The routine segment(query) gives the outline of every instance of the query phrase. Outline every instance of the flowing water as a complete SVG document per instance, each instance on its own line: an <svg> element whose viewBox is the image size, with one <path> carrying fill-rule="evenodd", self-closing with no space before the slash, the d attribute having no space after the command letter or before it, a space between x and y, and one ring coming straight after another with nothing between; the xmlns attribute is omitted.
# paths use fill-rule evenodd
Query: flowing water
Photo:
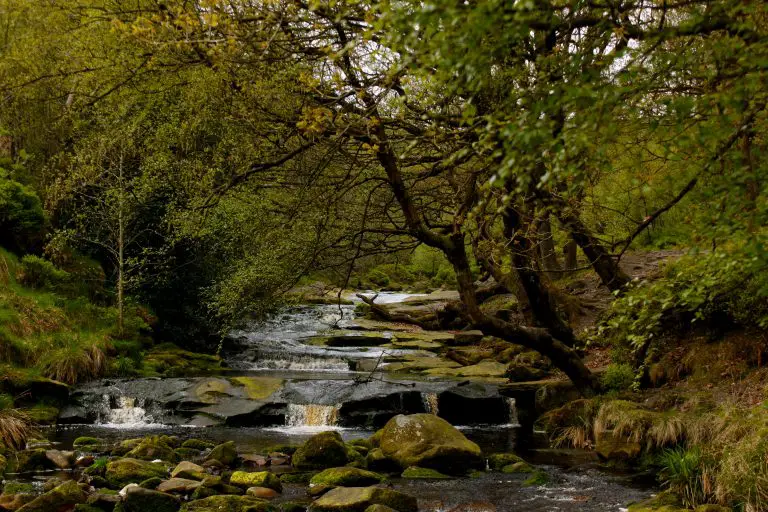
<svg viewBox="0 0 768 512"><path fill-rule="evenodd" d="M299 444L318 431L335 429L346 439L368 437L396 413L426 412L448 418L487 453L516 450L517 413L514 400L501 396L494 385L398 377L384 373L355 372L361 361L377 361L384 355L396 355L404 351L378 347L326 347L307 344L308 338L331 331L353 327L354 306L298 306L234 333L223 354L228 366L239 371L239 376L270 388L271 394L253 399L244 387L234 386L228 378L111 379L81 386L72 394L71 405L62 412L60 427L48 433L61 448L69 448L76 437L86 435L113 441L158 433L220 441L235 439L241 451L258 451L277 444ZM618 510L627 502L649 496L649 491L619 476L596 471L592 459L581 461L571 453L558 452L557 456L540 460L552 479L546 486L523 487L524 476L489 473L480 478L431 482L396 479L394 486L419 497L423 512L446 512L463 503L465 512ZM393 303L407 299L407 294L380 294L376 301ZM286 499L305 492L303 487L286 487ZM541 458L542 452L533 452L531 456Z"/></svg>

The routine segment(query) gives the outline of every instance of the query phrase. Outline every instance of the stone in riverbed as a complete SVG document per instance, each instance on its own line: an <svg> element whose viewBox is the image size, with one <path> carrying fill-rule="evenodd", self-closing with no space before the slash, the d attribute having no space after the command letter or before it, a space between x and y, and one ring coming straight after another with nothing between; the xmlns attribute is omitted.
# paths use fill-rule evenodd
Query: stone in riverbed
<svg viewBox="0 0 768 512"><path fill-rule="evenodd" d="M488 456L488 465L490 469L496 471L500 471L503 467L520 462L525 462L522 458L517 455L513 453L495 453Z"/></svg>
<svg viewBox="0 0 768 512"><path fill-rule="evenodd" d="M167 444L167 440L157 436L151 436L145 438L134 448L125 455L131 458L151 461L159 459L172 462L176 461L178 457L175 453L173 448Z"/></svg>
<svg viewBox="0 0 768 512"><path fill-rule="evenodd" d="M258 487L251 487L246 490L246 495L257 498L266 499L273 499L279 496L280 493L270 488L256 486Z"/></svg>
<svg viewBox="0 0 768 512"><path fill-rule="evenodd" d="M116 511L123 512L177 512L181 506L180 500L172 495L162 492L139 488L132 488L126 494L122 502L116 507Z"/></svg>
<svg viewBox="0 0 768 512"><path fill-rule="evenodd" d="M402 469L399 464L399 463L383 454L382 450L379 448L374 448L367 454L366 461L366 465L370 470L383 472L385 473L398 472Z"/></svg>
<svg viewBox="0 0 768 512"><path fill-rule="evenodd" d="M359 487L372 485L380 483L386 479L384 476L374 472L352 467L339 467L337 468L330 468L323 471L314 476L310 481L310 487L320 486L335 487Z"/></svg>
<svg viewBox="0 0 768 512"><path fill-rule="evenodd" d="M296 450L293 456L293 463L294 467L300 470L310 470L323 469L342 466L349 462L349 457L348 450L338 432L322 432L312 437Z"/></svg>
<svg viewBox="0 0 768 512"><path fill-rule="evenodd" d="M365 509L365 512L398 512L390 507L383 505L379 504L375 504Z"/></svg>
<svg viewBox="0 0 768 512"><path fill-rule="evenodd" d="M628 439L624 436L616 434L612 431L596 432L596 443L595 452L602 458L608 460L631 460L637 458L643 449L639 443Z"/></svg>
<svg viewBox="0 0 768 512"><path fill-rule="evenodd" d="M36 498L18 509L18 512L51 512L73 508L76 504L85 503L87 499L87 495L75 481L69 481L62 484L50 491Z"/></svg>
<svg viewBox="0 0 768 512"><path fill-rule="evenodd" d="M217 460L226 466L232 466L236 463L238 458L236 448L234 441L229 441L213 448L209 455L204 459L207 461Z"/></svg>
<svg viewBox="0 0 768 512"><path fill-rule="evenodd" d="M245 488L254 487L266 487L274 490L278 492L282 492L282 485L278 476L268 471L256 472L235 471L230 478L230 484Z"/></svg>
<svg viewBox="0 0 768 512"><path fill-rule="evenodd" d="M417 498L393 490L376 487L338 487L331 490L310 505L308 512L365 512L371 505L385 505L399 512L418 512Z"/></svg>
<svg viewBox="0 0 768 512"><path fill-rule="evenodd" d="M48 450L45 453L46 458L55 466L59 469L68 469L71 467L74 460L74 452L70 451Z"/></svg>
<svg viewBox="0 0 768 512"><path fill-rule="evenodd" d="M198 450L200 451L214 448L216 444L205 441L197 439L188 439L182 443L181 448L188 448Z"/></svg>
<svg viewBox="0 0 768 512"><path fill-rule="evenodd" d="M199 481L182 478L171 478L171 479L163 481L156 487L156 490L163 492L178 493L187 494L192 492L203 484Z"/></svg>
<svg viewBox="0 0 768 512"><path fill-rule="evenodd" d="M470 441L459 431L443 419L431 414L415 414L410 416L399 415L391 419L384 428L381 438L381 450L384 455L394 460L403 468L414 466L433 469L448 474L465 474L471 469L484 467L480 448L474 443Z"/></svg>
<svg viewBox="0 0 768 512"><path fill-rule="evenodd" d="M180 512L270 512L276 510L268 501L248 496L219 495L193 501L183 504Z"/></svg>
<svg viewBox="0 0 768 512"><path fill-rule="evenodd" d="M130 458L123 458L108 463L106 467L105 478L113 488L121 488L130 483L138 483L153 477L166 478L168 470L166 465L162 463L158 463L148 462Z"/></svg>
<svg viewBox="0 0 768 512"><path fill-rule="evenodd" d="M401 476L402 478L411 479L446 479L451 478L433 469L411 466L404 471Z"/></svg>
<svg viewBox="0 0 768 512"><path fill-rule="evenodd" d="M173 478L183 478L195 480L203 480L207 475L203 467L188 461L183 461L176 466L171 472L170 476Z"/></svg>

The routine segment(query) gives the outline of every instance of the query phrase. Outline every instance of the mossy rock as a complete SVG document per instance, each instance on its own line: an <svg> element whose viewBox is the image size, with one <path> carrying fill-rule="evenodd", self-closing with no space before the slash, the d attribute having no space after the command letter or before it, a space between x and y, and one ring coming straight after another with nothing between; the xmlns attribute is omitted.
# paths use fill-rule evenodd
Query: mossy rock
<svg viewBox="0 0 768 512"><path fill-rule="evenodd" d="M50 512L72 508L77 504L86 503L87 495L75 481L68 481L45 493L18 509L18 512Z"/></svg>
<svg viewBox="0 0 768 512"><path fill-rule="evenodd" d="M535 472L535 468L529 464L524 461L520 461L515 463L503 466L500 470L503 473L508 474L527 473L531 473Z"/></svg>
<svg viewBox="0 0 768 512"><path fill-rule="evenodd" d="M54 464L46 455L46 450L43 448L36 448L38 449L24 450L16 452L16 457L15 471L21 473L30 471L56 469Z"/></svg>
<svg viewBox="0 0 768 512"><path fill-rule="evenodd" d="M151 436L144 439L134 448L124 456L136 459L152 461L158 459L171 462L178 461L178 456L164 438L166 436Z"/></svg>
<svg viewBox="0 0 768 512"><path fill-rule="evenodd" d="M682 506L679 497L670 491L665 491L639 502L630 504L628 508L628 512L681 512L685 510Z"/></svg>
<svg viewBox="0 0 768 512"><path fill-rule="evenodd" d="M124 456L143 442L144 438L136 438L132 439L127 439L122 441L116 446L111 450L111 454L117 456Z"/></svg>
<svg viewBox="0 0 768 512"><path fill-rule="evenodd" d="M313 476L317 474L316 472L310 472L299 472L285 473L280 475L280 479L282 483L289 484L308 484L311 480Z"/></svg>
<svg viewBox="0 0 768 512"><path fill-rule="evenodd" d="M539 486L546 485L550 479L549 474L543 471L538 470L533 472L531 476L523 482L523 486Z"/></svg>
<svg viewBox="0 0 768 512"><path fill-rule="evenodd" d="M331 432L322 432L312 437L296 450L293 456L292 460L294 467L300 470L313 470L330 468L343 466L349 462L349 449L344 443L338 432L333 431Z"/></svg>
<svg viewBox="0 0 768 512"><path fill-rule="evenodd" d="M278 492L282 492L282 484L280 478L270 471L255 472L235 471L230 478L230 484L245 488L256 487L264 487L274 490Z"/></svg>
<svg viewBox="0 0 768 512"><path fill-rule="evenodd" d="M351 440L346 443L347 445L359 450L361 448L365 449L365 454L374 447L370 439L359 438Z"/></svg>
<svg viewBox="0 0 768 512"><path fill-rule="evenodd" d="M208 476L203 467L188 461L183 461L176 466L171 472L171 477L176 478L175 477L202 481Z"/></svg>
<svg viewBox="0 0 768 512"><path fill-rule="evenodd" d="M371 505L370 507L366 508L364 512L399 512L385 505L378 504L374 504L376 505Z"/></svg>
<svg viewBox="0 0 768 512"><path fill-rule="evenodd" d="M374 472L352 467L340 467L336 468L329 468L315 475L310 481L310 487L320 486L333 487L359 487L373 485L383 482L386 478L382 475Z"/></svg>
<svg viewBox="0 0 768 512"><path fill-rule="evenodd" d="M262 450L261 454L268 455L274 453L280 453L288 455L293 455L299 447L298 445L272 445Z"/></svg>
<svg viewBox="0 0 768 512"><path fill-rule="evenodd" d="M514 464L520 462L524 462L522 458L517 455L513 453L495 453L488 456L488 465L490 469L496 471L500 471L503 467Z"/></svg>
<svg viewBox="0 0 768 512"><path fill-rule="evenodd" d="M181 444L181 448L195 449L196 450L201 451L214 448L215 444L210 442L198 439L188 439Z"/></svg>
<svg viewBox="0 0 768 512"><path fill-rule="evenodd" d="M36 489L32 484L25 482L14 481L10 481L5 483L2 488L2 492L5 494L32 494L36 493Z"/></svg>
<svg viewBox="0 0 768 512"><path fill-rule="evenodd" d="M134 488L128 492L121 503L116 508L116 512L119 507L120 512L178 512L181 506L181 501L172 495L157 491L141 488Z"/></svg>
<svg viewBox="0 0 768 512"><path fill-rule="evenodd" d="M280 390L284 383L283 379L268 377L235 377L230 380L236 385L243 386L247 397L252 400L265 400L276 392Z"/></svg>
<svg viewBox="0 0 768 512"><path fill-rule="evenodd" d="M184 460L197 459L201 458L201 451L196 449L190 448L185 448L181 447L183 448L178 448L174 449L174 453L176 456L177 460Z"/></svg>
<svg viewBox="0 0 768 512"><path fill-rule="evenodd" d="M380 448L374 448L366 455L366 467L373 471L378 471L386 473L393 473L400 472L402 469L399 463L393 459L386 456Z"/></svg>
<svg viewBox="0 0 768 512"><path fill-rule="evenodd" d="M452 477L443 474L433 469L416 467L417 466L413 466L406 469L401 475L402 478L411 479L447 479Z"/></svg>
<svg viewBox="0 0 768 512"><path fill-rule="evenodd" d="M472 469L482 468L484 464L479 447L446 421L432 414L415 414L410 416L401 415L395 416L385 425L381 440L381 450L384 455L394 460L403 468L414 466L434 469L447 474L466 474Z"/></svg>
<svg viewBox="0 0 768 512"><path fill-rule="evenodd" d="M73 443L73 447L77 448L86 447L97 445L103 445L105 444L103 440L99 438L83 436L75 439Z"/></svg>
<svg viewBox="0 0 768 512"><path fill-rule="evenodd" d="M220 444L213 448L206 458L206 461L216 460L227 466L234 466L238 458L236 447L234 441L228 441L228 442Z"/></svg>
<svg viewBox="0 0 768 512"><path fill-rule="evenodd" d="M151 490L155 490L163 481L163 479L159 477L153 477L138 483L139 487Z"/></svg>
<svg viewBox="0 0 768 512"><path fill-rule="evenodd" d="M55 425L57 422L59 413L59 409L54 406L42 404L38 404L33 407L22 410L33 422L39 425Z"/></svg>
<svg viewBox="0 0 768 512"><path fill-rule="evenodd" d="M305 504L293 502L285 502L280 504L280 512L306 512L308 506Z"/></svg>
<svg viewBox="0 0 768 512"><path fill-rule="evenodd" d="M86 504L77 504L74 509L74 512L104 512L104 510L95 506Z"/></svg>
<svg viewBox="0 0 768 512"><path fill-rule="evenodd" d="M130 458L123 458L108 463L105 472L105 477L112 488L121 488L130 483L138 483L154 477L165 478L168 472L168 467L163 463L156 463Z"/></svg>
<svg viewBox="0 0 768 512"><path fill-rule="evenodd" d="M267 501L261 499L245 496L219 495L188 502L182 505L181 512L277 512L278 509Z"/></svg>
<svg viewBox="0 0 768 512"><path fill-rule="evenodd" d="M394 490L375 487L338 487L329 491L310 505L308 512L363 512L372 505L385 505L399 512L418 512L418 507L416 498Z"/></svg>
<svg viewBox="0 0 768 512"><path fill-rule="evenodd" d="M642 447L639 442L627 438L627 436L617 434L612 431L596 432L596 443L595 450L599 457L605 460L615 460L624 461L633 460L640 456L642 452Z"/></svg>

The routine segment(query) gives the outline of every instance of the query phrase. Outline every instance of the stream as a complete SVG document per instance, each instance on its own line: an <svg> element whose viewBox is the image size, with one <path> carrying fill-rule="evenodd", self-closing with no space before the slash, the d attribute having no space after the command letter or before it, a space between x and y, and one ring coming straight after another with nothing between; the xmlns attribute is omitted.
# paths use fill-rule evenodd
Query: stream
<svg viewBox="0 0 768 512"><path fill-rule="evenodd" d="M357 341L354 305L314 305L289 308L262 322L233 333L221 354L234 372L223 377L144 379L105 379L80 386L72 392L69 406L61 411L60 425L46 433L59 449L70 449L75 437L92 436L115 441L160 433L220 442L235 440L240 451L257 451L279 444L299 444L317 432L337 429L346 440L370 436L394 415L428 412L446 418L487 453L515 451L517 422L514 400L501 396L494 384L445 379L423 378L381 371L383 360L407 354L410 350L385 346L321 346L309 343L309 339L332 332L350 336ZM576 451L533 450L527 458L550 474L550 482L541 486L524 487L525 476L489 472L478 478L461 478L444 481L394 480L393 486L418 497L422 512L559 511L593 511L622 510L628 502L645 499L653 490L633 482L629 476L600 471L591 455ZM410 295L381 293L376 302L401 302ZM288 485L283 498L288 499L306 491L304 487Z"/></svg>

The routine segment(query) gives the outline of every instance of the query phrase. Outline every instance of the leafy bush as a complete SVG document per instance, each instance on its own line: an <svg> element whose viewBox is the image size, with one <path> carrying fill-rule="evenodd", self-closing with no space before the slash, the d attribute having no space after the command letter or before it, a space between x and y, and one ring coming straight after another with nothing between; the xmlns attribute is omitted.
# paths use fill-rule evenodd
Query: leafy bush
<svg viewBox="0 0 768 512"><path fill-rule="evenodd" d="M36 193L30 188L5 176L3 172L0 172L0 244L18 250L27 249L34 239L39 238L45 222L45 218L41 202Z"/></svg>
<svg viewBox="0 0 768 512"><path fill-rule="evenodd" d="M70 276L67 272L56 268L52 262L34 255L26 255L21 258L21 269L19 277L19 281L23 284L30 287L39 289L43 288L53 290L59 290L65 287L69 280Z"/></svg>
<svg viewBox="0 0 768 512"><path fill-rule="evenodd" d="M611 391L624 391L631 388L635 379L635 374L631 365L627 364L617 364L613 363L607 367L601 379L604 389Z"/></svg>

